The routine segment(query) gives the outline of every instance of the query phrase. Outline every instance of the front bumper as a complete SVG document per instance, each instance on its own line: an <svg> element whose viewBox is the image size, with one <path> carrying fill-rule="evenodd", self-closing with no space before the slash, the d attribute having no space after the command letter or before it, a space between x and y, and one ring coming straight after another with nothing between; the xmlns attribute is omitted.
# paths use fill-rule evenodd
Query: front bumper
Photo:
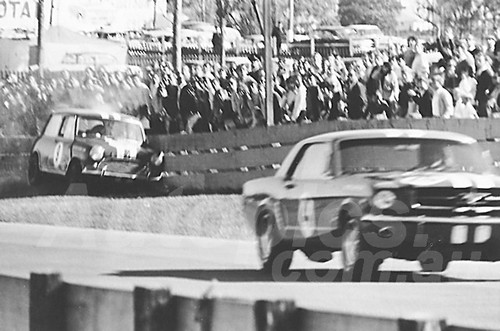
<svg viewBox="0 0 500 331"><path fill-rule="evenodd" d="M454 257L454 259L493 261L500 260L500 218L483 216L471 217L447 217L390 216L369 214L362 217L361 222L361 230L364 240L373 251L390 251L393 257L415 259L424 251L435 251L442 252Z"/></svg>
<svg viewBox="0 0 500 331"><path fill-rule="evenodd" d="M151 167L147 165L142 166L138 164L129 164L123 163L123 166L119 167L114 167L108 164L104 164L96 164L90 165L86 167L81 171L83 175L106 178L111 178L131 180L160 181L163 176L165 172L159 171L151 171ZM121 168L122 171L117 171L117 168Z"/></svg>

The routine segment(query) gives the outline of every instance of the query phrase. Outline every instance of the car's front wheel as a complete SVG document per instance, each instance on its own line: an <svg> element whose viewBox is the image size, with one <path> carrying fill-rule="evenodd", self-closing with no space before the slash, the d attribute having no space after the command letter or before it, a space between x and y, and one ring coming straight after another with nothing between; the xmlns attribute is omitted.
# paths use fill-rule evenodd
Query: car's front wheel
<svg viewBox="0 0 500 331"><path fill-rule="evenodd" d="M344 268L343 273L343 280L352 281L371 281L376 280L379 274L378 269L383 260L379 258L369 250L366 243L363 239L360 227L359 219L353 218L344 223L342 241L342 255Z"/></svg>
<svg viewBox="0 0 500 331"><path fill-rule="evenodd" d="M256 230L257 234L258 247L258 251L262 267L265 272L278 276L286 276L289 272L293 257L293 251L290 243L279 236L274 215L272 212L266 211L259 216Z"/></svg>
<svg viewBox="0 0 500 331"><path fill-rule="evenodd" d="M39 185L43 182L44 175L41 170L39 164L39 159L38 154L35 153L30 156L29 160L28 169L28 181L30 185L35 186Z"/></svg>

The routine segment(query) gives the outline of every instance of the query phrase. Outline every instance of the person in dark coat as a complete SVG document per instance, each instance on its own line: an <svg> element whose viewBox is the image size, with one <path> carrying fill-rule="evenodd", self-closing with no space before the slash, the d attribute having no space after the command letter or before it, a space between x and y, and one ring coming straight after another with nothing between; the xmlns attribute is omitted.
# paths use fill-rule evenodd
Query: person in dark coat
<svg viewBox="0 0 500 331"><path fill-rule="evenodd" d="M348 117L355 120L360 119L366 118L365 110L366 102L366 98L364 89L359 81L358 75L356 71L352 69L350 69L347 76L348 80L348 84L346 96L347 98L347 107Z"/></svg>
<svg viewBox="0 0 500 331"><path fill-rule="evenodd" d="M421 78L416 80L415 85L416 83L416 94L413 98L414 102L417 104L419 112L423 118L433 117L432 104L432 97L427 80Z"/></svg>
<svg viewBox="0 0 500 331"><path fill-rule="evenodd" d="M488 104L490 97L491 92L495 89L494 79L494 75L490 65L489 64L484 53L478 52L476 55L476 62L477 70L476 74L477 84L475 99L477 102L477 113L479 117L488 117Z"/></svg>

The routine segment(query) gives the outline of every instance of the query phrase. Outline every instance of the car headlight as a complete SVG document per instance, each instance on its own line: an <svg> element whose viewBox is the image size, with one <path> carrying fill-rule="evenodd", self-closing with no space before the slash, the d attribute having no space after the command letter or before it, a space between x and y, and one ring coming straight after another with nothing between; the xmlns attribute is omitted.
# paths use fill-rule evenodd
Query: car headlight
<svg viewBox="0 0 500 331"><path fill-rule="evenodd" d="M90 158L95 161L100 161L104 156L105 151L104 147L100 146L101 145L97 145L92 147L89 153Z"/></svg>
<svg viewBox="0 0 500 331"><path fill-rule="evenodd" d="M163 151L157 154L152 155L151 159L151 163L156 166L160 166L162 163L164 158L164 154Z"/></svg>
<svg viewBox="0 0 500 331"><path fill-rule="evenodd" d="M381 209L381 210L390 208L394 203L395 202L397 197L396 196L392 191L386 190L382 190L375 194L372 199L372 203L376 208Z"/></svg>

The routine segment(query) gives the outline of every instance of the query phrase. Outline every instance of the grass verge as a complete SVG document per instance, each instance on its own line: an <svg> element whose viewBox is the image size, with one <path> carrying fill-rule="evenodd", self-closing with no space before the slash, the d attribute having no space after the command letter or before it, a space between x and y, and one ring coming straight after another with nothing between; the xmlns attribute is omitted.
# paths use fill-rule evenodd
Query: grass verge
<svg viewBox="0 0 500 331"><path fill-rule="evenodd" d="M137 198L112 198L77 196L59 196L33 197L10 199L0 199L0 222L51 225L87 228L121 230L180 235L201 236L217 238L252 240L254 235L243 215L240 195L201 195L199 196L184 196Z"/></svg>

